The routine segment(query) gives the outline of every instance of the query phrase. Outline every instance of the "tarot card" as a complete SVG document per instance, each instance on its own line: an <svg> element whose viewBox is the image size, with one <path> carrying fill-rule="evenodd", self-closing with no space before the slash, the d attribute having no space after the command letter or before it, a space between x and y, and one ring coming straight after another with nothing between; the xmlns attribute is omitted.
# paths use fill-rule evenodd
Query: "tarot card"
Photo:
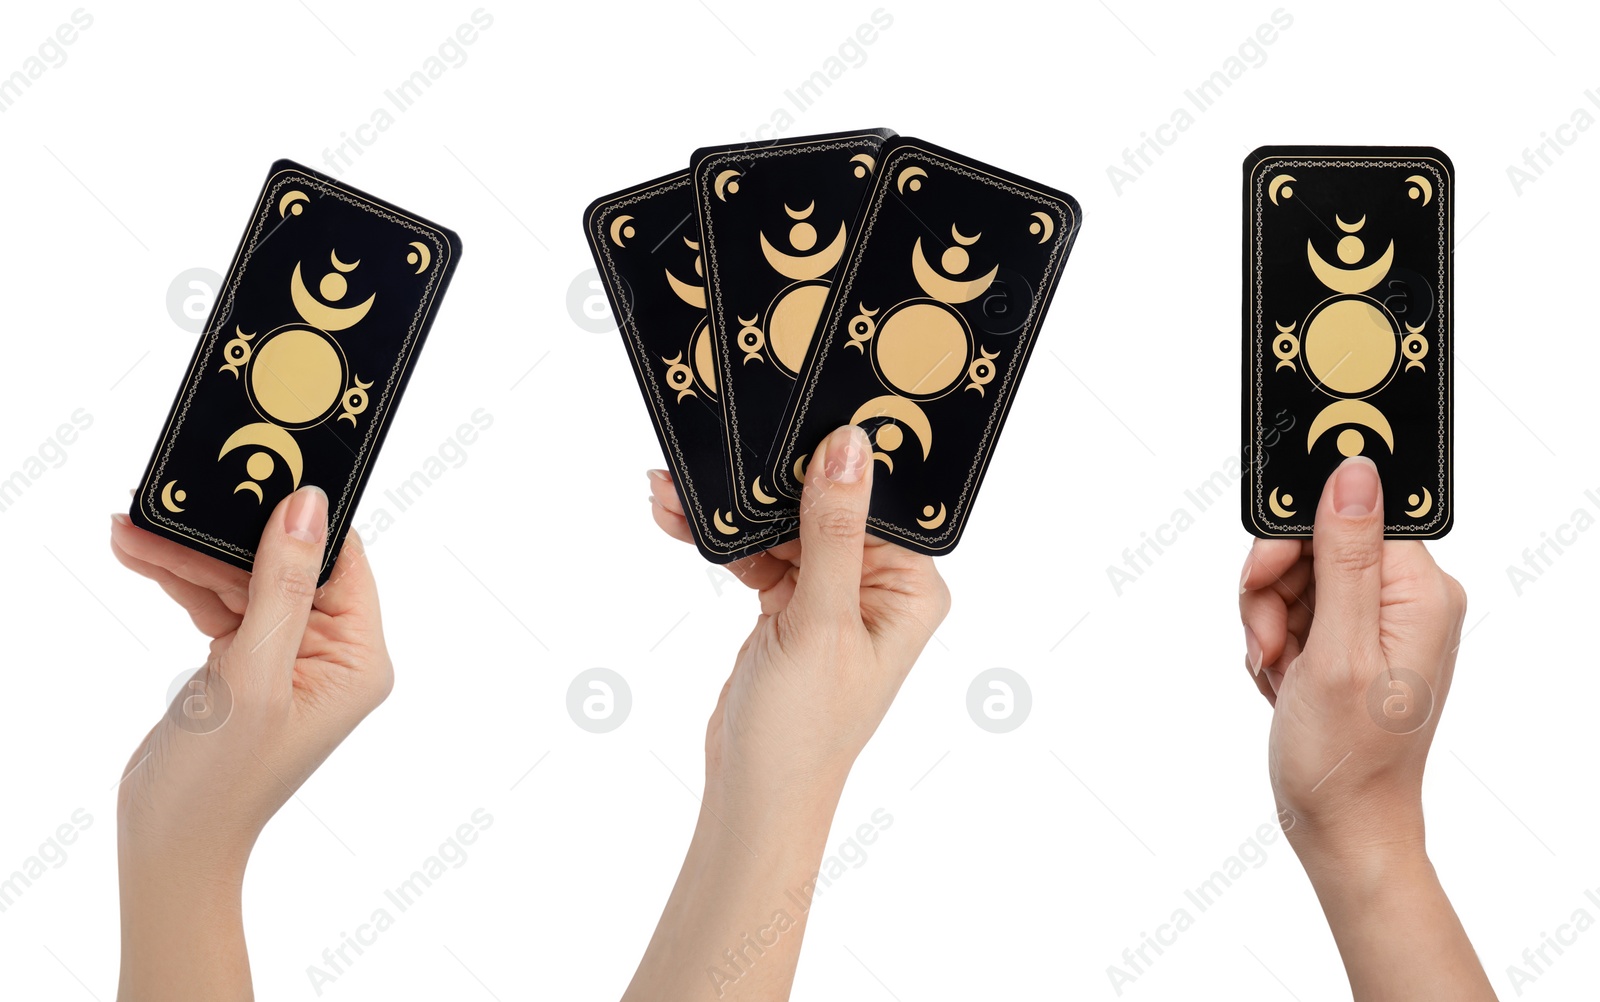
<svg viewBox="0 0 1600 1002"><path fill-rule="evenodd" d="M1310 537L1325 480L1346 457L1365 455L1376 464L1382 483L1387 538L1436 538L1448 532L1453 520L1451 430L1453 168L1447 156L1433 148L1284 146L1258 148L1244 162L1243 347L1243 524L1262 537Z"/></svg>
<svg viewBox="0 0 1600 1002"><path fill-rule="evenodd" d="M456 234L296 163L281 159L272 166L130 510L138 525L245 569L252 568L255 548L274 506L306 483L321 486L329 496L329 534L321 580L330 573L392 417L461 253Z"/></svg>
<svg viewBox="0 0 1600 1002"><path fill-rule="evenodd" d="M876 129L798 138L769 144L715 147L697 150L691 161L705 259L711 329L717 342L726 451L735 509L744 520L788 519L795 516L794 501L776 495L770 480L762 481L781 418L822 312L834 272L842 258L863 199L871 187L880 148L892 131Z"/></svg>
<svg viewBox="0 0 1600 1002"><path fill-rule="evenodd" d="M919 140L899 137L884 145L878 175L845 264L840 270L788 412L770 473L784 495L798 497L809 452L833 427L854 422L869 432L876 462L868 531L923 553L949 553L962 533L1080 224L1081 212L1072 196Z"/></svg>
<svg viewBox="0 0 1600 1002"><path fill-rule="evenodd" d="M585 228L598 270L698 548L711 561L724 563L795 536L793 519L753 523L734 511L725 449L716 347L709 323L700 237L690 173L681 171L596 200L585 213Z"/></svg>

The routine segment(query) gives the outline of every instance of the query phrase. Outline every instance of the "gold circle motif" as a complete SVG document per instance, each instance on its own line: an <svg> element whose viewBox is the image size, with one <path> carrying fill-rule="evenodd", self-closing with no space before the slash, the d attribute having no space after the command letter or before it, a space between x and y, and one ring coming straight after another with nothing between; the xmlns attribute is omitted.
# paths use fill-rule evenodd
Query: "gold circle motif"
<svg viewBox="0 0 1600 1002"><path fill-rule="evenodd" d="M1341 454L1347 457L1353 457L1360 454L1364 446L1364 438L1361 432L1354 429L1346 429L1339 434L1336 441L1337 447Z"/></svg>
<svg viewBox="0 0 1600 1002"><path fill-rule="evenodd" d="M322 417L340 397L344 380L343 361L334 345L319 333L300 328L290 328L271 338L257 351L250 370L251 388L255 401L266 416L286 425L303 425Z"/></svg>
<svg viewBox="0 0 1600 1002"><path fill-rule="evenodd" d="M772 309L769 326L769 345L779 364L792 373L797 373L804 361L809 344L821 316L827 298L828 286L819 282L797 286L782 296Z"/></svg>
<svg viewBox="0 0 1600 1002"><path fill-rule="evenodd" d="M896 312L884 322L875 339L877 364L882 377L890 386L908 395L927 397L942 393L964 374L967 367L969 350L967 334L959 319L943 306L926 303L914 303Z"/></svg>
<svg viewBox="0 0 1600 1002"><path fill-rule="evenodd" d="M1370 303L1359 299L1348 299L1332 303L1316 315L1306 329L1303 346L1306 363L1316 379L1334 393L1356 394L1375 388L1389 375L1395 361L1396 345L1395 332L1386 315Z"/></svg>

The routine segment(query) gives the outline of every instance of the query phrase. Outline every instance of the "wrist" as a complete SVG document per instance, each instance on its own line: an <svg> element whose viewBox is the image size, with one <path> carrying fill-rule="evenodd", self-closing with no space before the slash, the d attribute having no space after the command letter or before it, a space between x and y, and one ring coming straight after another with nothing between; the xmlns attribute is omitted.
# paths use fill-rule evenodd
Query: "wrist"
<svg viewBox="0 0 1600 1002"><path fill-rule="evenodd" d="M1432 868L1419 818L1415 825L1386 825L1384 831L1363 833L1327 828L1305 830L1299 825L1289 831L1288 838L1313 884L1321 893L1324 888L1337 888L1340 892L1366 898L1421 875L1432 879Z"/></svg>

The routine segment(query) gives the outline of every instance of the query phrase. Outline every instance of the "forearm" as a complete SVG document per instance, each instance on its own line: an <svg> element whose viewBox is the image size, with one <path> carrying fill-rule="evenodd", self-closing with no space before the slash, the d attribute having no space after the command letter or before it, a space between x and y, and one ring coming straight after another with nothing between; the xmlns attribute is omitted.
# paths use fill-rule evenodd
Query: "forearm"
<svg viewBox="0 0 1600 1002"><path fill-rule="evenodd" d="M1355 852L1308 850L1297 847L1324 910L1344 962L1355 1002L1478 1002L1497 998L1421 843Z"/></svg>
<svg viewBox="0 0 1600 1002"><path fill-rule="evenodd" d="M249 1002L253 993L242 922L241 899L243 868L219 870L146 860L132 860L124 856L120 861L121 926L121 967L118 1002Z"/></svg>
<svg viewBox="0 0 1600 1002"><path fill-rule="evenodd" d="M781 803L748 810L709 789L688 854L653 937L624 998L624 1002L697 1000L786 999L792 984L816 879L838 794L836 789L823 796L791 794Z"/></svg>

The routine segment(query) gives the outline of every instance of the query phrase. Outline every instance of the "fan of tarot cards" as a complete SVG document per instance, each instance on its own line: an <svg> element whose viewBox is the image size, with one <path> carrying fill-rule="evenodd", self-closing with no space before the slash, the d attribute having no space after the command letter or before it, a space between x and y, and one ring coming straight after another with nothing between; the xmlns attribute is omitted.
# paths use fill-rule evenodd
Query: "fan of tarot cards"
<svg viewBox="0 0 1600 1002"><path fill-rule="evenodd" d="M798 505L810 450L836 426L854 422L868 433L876 465L867 531L923 554L947 554L959 541L1080 224L1080 207L1070 195L937 146L881 128L703 149L694 152L689 168L598 199L586 211L584 229L698 547L712 562L728 562L797 537Z"/></svg>

